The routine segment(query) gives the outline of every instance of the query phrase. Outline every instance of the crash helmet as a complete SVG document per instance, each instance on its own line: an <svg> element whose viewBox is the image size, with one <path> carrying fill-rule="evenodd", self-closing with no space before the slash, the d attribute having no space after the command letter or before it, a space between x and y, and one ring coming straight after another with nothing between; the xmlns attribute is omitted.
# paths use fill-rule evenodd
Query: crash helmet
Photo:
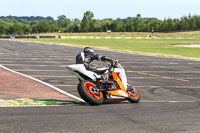
<svg viewBox="0 0 200 133"><path fill-rule="evenodd" d="M90 47L85 47L83 51L85 54L89 54L94 53L94 49Z"/></svg>

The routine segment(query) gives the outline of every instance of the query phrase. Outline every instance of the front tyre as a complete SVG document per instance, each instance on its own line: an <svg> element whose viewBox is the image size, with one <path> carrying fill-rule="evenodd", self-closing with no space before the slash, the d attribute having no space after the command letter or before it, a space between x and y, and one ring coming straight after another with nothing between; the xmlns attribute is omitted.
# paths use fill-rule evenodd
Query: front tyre
<svg viewBox="0 0 200 133"><path fill-rule="evenodd" d="M137 90L133 87L133 89L126 92L130 93L129 94L129 97L125 99L127 99L130 103L138 103L140 100L140 96Z"/></svg>
<svg viewBox="0 0 200 133"><path fill-rule="evenodd" d="M103 93L96 90L95 86L96 86L95 84L89 81L85 80L83 81L81 81L78 85L77 89L79 94L83 100L87 102L88 104L93 105L101 105L99 104L103 103L104 99Z"/></svg>

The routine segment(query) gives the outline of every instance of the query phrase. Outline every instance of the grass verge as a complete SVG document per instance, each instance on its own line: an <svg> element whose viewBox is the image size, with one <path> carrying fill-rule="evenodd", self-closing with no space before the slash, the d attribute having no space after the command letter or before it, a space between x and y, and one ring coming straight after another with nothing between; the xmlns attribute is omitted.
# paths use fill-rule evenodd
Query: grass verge
<svg viewBox="0 0 200 133"><path fill-rule="evenodd" d="M96 48L105 49L115 50L120 51L143 54L152 55L163 56L181 58L193 59L200 60L200 48L194 48L178 47L174 47L174 45L180 45L178 44L185 45L196 44L200 44L200 40L198 39L171 39L161 40L153 39L147 40L143 39L137 40L119 40L109 39L111 40L101 39L96 40L90 39L22 39L19 41L29 41L33 42L50 43L66 45L84 46L88 46Z"/></svg>

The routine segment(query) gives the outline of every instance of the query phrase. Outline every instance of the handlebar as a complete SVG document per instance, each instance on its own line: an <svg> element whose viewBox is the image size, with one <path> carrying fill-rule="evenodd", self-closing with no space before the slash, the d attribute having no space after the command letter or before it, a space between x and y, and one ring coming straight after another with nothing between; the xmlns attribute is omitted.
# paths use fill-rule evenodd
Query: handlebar
<svg viewBox="0 0 200 133"><path fill-rule="evenodd" d="M114 64L113 63L109 63L109 66L108 71L112 72L113 71L115 70L111 70L114 68L118 66L119 62Z"/></svg>

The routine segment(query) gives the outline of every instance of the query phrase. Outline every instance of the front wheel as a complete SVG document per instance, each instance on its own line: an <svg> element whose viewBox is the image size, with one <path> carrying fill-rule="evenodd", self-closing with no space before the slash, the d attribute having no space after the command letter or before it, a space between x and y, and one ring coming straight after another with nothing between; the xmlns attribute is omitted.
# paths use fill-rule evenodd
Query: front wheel
<svg viewBox="0 0 200 133"><path fill-rule="evenodd" d="M129 102L134 103L138 103L140 100L140 96L137 90L133 87L132 88L134 89L126 91L129 93L129 97L127 98L126 98Z"/></svg>
<svg viewBox="0 0 200 133"><path fill-rule="evenodd" d="M101 105L99 104L103 103L104 99L103 93L98 91L97 90L95 87L96 85L93 83L89 81L85 80L83 81L81 81L78 85L77 89L79 94L83 100L87 102L88 104L93 105Z"/></svg>

